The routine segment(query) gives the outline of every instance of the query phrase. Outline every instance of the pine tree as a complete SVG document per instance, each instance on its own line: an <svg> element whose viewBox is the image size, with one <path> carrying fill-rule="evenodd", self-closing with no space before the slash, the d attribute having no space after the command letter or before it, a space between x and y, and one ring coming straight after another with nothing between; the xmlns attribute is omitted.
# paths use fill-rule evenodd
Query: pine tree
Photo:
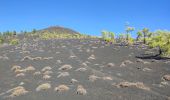
<svg viewBox="0 0 170 100"><path fill-rule="evenodd" d="M149 31L149 29L147 28L145 28L142 30L144 38L143 43L146 44L146 39L148 35Z"/></svg>
<svg viewBox="0 0 170 100"><path fill-rule="evenodd" d="M143 35L141 31L139 31L138 30L137 35L136 41L140 41L139 40Z"/></svg>

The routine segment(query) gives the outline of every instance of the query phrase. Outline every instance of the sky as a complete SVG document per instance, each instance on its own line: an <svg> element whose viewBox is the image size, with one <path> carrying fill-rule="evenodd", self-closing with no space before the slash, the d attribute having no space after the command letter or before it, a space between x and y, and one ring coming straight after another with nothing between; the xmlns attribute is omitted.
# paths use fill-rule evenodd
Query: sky
<svg viewBox="0 0 170 100"><path fill-rule="evenodd" d="M166 30L170 30L170 0L0 0L0 33L8 30L11 31L15 30L19 32L19 31L23 30L30 31L35 28L36 29L41 29L46 28L50 26L61 26L73 29L81 33L95 35L97 36L101 35L101 31L104 30L111 31L117 34L125 32L125 24L129 22L129 26L135 27L135 31L132 34L132 36L135 36L135 32L142 29L146 27L150 29L150 31L154 31L158 29Z"/></svg>

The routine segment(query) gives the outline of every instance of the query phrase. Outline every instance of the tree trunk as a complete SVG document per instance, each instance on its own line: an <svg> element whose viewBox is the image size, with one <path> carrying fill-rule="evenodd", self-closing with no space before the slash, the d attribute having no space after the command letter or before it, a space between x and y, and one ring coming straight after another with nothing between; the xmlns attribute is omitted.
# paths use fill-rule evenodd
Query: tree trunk
<svg viewBox="0 0 170 100"><path fill-rule="evenodd" d="M144 33L144 44L146 44L146 35Z"/></svg>
<svg viewBox="0 0 170 100"><path fill-rule="evenodd" d="M137 36L136 41L139 41L139 36Z"/></svg>
<svg viewBox="0 0 170 100"><path fill-rule="evenodd" d="M159 47L159 55L162 55L162 50L159 45L158 49Z"/></svg>

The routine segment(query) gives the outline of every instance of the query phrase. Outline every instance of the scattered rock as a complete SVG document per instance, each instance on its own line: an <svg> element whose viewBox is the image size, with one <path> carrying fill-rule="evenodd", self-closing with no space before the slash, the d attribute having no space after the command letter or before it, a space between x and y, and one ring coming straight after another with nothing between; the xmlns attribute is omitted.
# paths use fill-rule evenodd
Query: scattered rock
<svg viewBox="0 0 170 100"><path fill-rule="evenodd" d="M51 84L47 83L46 83L39 85L36 89L36 91L40 91L47 90L51 88Z"/></svg>

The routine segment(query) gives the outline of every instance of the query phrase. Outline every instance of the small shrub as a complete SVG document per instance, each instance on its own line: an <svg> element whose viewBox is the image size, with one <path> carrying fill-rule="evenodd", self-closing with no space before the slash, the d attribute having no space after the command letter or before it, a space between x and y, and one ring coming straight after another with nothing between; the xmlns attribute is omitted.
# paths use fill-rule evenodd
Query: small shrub
<svg viewBox="0 0 170 100"><path fill-rule="evenodd" d="M19 86L15 88L14 88L8 91L10 91L10 96L8 96L12 98L15 97L20 96L25 94L29 92L24 88L25 87Z"/></svg>
<svg viewBox="0 0 170 100"><path fill-rule="evenodd" d="M78 85L77 90L77 94L82 95L86 95L87 93L86 89L81 85Z"/></svg>
<svg viewBox="0 0 170 100"><path fill-rule="evenodd" d="M67 85L61 84L63 85L60 85L54 89L54 91L61 92L65 92L69 90L69 87Z"/></svg>
<svg viewBox="0 0 170 100"><path fill-rule="evenodd" d="M47 83L46 83L39 85L36 89L36 91L42 91L47 90L51 88L51 84Z"/></svg>
<svg viewBox="0 0 170 100"><path fill-rule="evenodd" d="M9 44L14 45L20 44L19 43L19 39L13 39L11 40L10 40Z"/></svg>

